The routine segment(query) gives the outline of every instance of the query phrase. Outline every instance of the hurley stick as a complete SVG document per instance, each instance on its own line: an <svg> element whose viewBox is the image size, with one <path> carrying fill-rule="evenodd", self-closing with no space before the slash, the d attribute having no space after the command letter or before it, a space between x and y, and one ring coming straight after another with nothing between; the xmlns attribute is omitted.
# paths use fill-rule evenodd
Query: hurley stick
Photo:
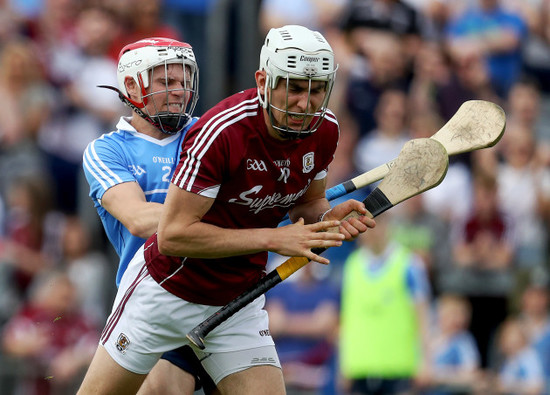
<svg viewBox="0 0 550 395"><path fill-rule="evenodd" d="M463 103L450 120L430 138L439 141L445 148L449 156L468 152L493 146L499 141L504 132L506 121L505 114L501 107L492 102L480 100L471 100ZM385 177L395 164L395 160L386 163L331 188L326 191L326 197L330 201L380 180Z"/></svg>
<svg viewBox="0 0 550 395"><path fill-rule="evenodd" d="M441 143L434 139L421 138L412 140L406 143L392 167L379 185L363 202L373 218L397 204L418 194L434 187L442 181L448 168L448 157L447 152ZM307 264L309 260L304 257L292 257L276 268L254 286L223 307L189 332L186 337L196 346L201 349L205 348L204 339L211 331L239 310ZM353 212L345 218L358 217L359 213ZM316 253L320 253L325 250L321 248L312 250ZM338 232L338 227L329 231Z"/></svg>

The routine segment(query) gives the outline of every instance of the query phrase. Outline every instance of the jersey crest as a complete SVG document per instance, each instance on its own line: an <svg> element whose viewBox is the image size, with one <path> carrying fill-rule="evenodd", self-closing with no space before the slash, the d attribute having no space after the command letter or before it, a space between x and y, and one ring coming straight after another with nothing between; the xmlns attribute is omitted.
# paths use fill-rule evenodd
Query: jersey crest
<svg viewBox="0 0 550 395"><path fill-rule="evenodd" d="M303 173L309 173L314 167L314 152L307 152L303 157L303 170L302 168Z"/></svg>

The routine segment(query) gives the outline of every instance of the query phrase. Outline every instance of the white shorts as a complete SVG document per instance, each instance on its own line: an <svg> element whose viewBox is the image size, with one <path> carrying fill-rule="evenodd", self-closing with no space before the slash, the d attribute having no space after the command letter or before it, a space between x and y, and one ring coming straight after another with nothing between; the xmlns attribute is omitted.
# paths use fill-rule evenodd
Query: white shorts
<svg viewBox="0 0 550 395"><path fill-rule="evenodd" d="M145 374L149 372L163 353L190 343L186 337L187 333L197 325L217 311L219 307L190 303L170 293L160 286L149 274L146 267L142 247L133 258L121 280L112 310L102 334L100 341L112 358L122 367L137 374ZM227 375L255 366L271 365L281 368L272 338L269 334L267 312L263 309L265 297L261 296L214 329L205 339L205 350L193 349L216 384Z"/></svg>

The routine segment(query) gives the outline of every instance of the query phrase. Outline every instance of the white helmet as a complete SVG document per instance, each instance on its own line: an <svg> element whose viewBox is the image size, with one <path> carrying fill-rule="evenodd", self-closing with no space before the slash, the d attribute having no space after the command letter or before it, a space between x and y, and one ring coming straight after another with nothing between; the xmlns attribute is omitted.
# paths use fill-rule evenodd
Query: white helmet
<svg viewBox="0 0 550 395"><path fill-rule="evenodd" d="M335 64L333 50L321 33L314 31L302 26L294 25L289 25L279 28L273 28L268 33L261 51L259 68L266 71L266 85L265 98L258 88L259 99L262 106L268 110L272 126L282 135L288 138L301 138L312 134L317 130L324 118L327 108L335 78L337 68ZM288 84L290 79L309 80L308 104L309 109L309 96L311 88L311 81L326 81L326 93L321 105L315 114L305 113L297 113L288 111L288 106L284 109L277 108L271 102L271 95L268 89L275 89L281 78L286 79L287 89L287 104L288 102ZM273 117L273 109L286 114L284 116L295 115L304 116L304 123L301 129L308 128L300 131L291 129L287 126L277 125ZM311 125L305 125L306 117L317 116L316 121Z"/></svg>
<svg viewBox="0 0 550 395"><path fill-rule="evenodd" d="M174 134L183 129L191 117L198 99L198 68L192 48L189 44L171 39L159 37L152 37L127 45L120 51L117 71L118 89L112 87L104 86L118 91L120 99L137 113L164 133ZM164 72L166 76L167 64L182 64L184 72L188 71L191 79L183 77L184 85L180 90L188 92L179 112L161 111L157 110L153 113L149 113L145 107L150 97L158 92L147 93L146 89L148 88L152 79L152 70L159 66L164 66ZM132 78L140 88L142 97L142 102L135 101L130 98L125 85L125 81L128 77ZM169 93L175 91L166 87L167 102Z"/></svg>

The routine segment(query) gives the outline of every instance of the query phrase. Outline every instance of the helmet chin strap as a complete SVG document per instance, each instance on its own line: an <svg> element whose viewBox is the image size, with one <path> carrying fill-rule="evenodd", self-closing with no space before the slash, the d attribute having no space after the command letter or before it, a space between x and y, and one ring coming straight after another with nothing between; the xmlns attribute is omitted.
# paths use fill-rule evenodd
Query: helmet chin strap
<svg viewBox="0 0 550 395"><path fill-rule="evenodd" d="M173 135L177 133L183 129L190 119L189 115L185 113L180 113L160 112L153 116L149 116L147 120L166 134Z"/></svg>
<svg viewBox="0 0 550 395"><path fill-rule="evenodd" d="M120 100L134 111L141 117L164 133L170 135L174 135L183 129L190 119L189 115L185 113L180 113L160 112L155 115L150 116L141 109L144 107L142 103L138 103L128 98L118 89L114 87L106 85L98 85L98 87L112 90L118 93Z"/></svg>

